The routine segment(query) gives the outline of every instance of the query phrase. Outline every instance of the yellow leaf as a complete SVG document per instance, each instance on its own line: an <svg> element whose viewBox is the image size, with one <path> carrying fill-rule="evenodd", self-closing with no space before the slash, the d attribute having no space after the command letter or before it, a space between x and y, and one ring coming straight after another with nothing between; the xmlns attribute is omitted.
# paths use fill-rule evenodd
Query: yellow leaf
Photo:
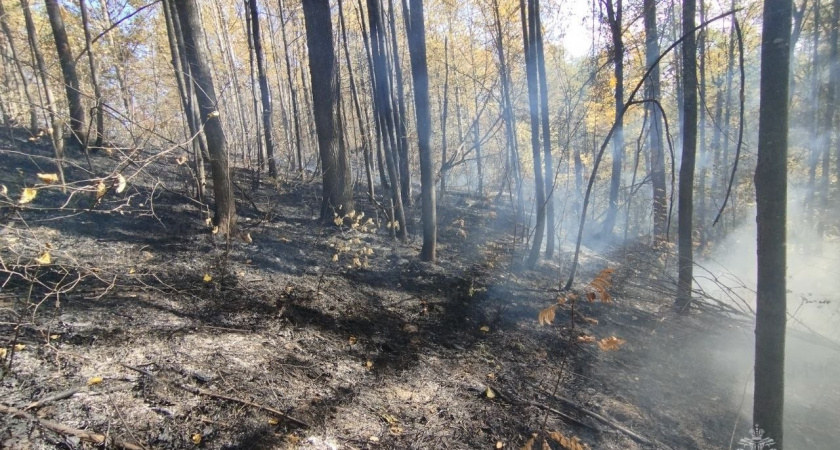
<svg viewBox="0 0 840 450"><path fill-rule="evenodd" d="M495 447L497 450L505 448L504 447L504 443L498 440L495 446Z"/></svg>
<svg viewBox="0 0 840 450"><path fill-rule="evenodd" d="M215 118L219 117L220 116L220 112L216 110L208 114L208 119Z"/></svg>
<svg viewBox="0 0 840 450"><path fill-rule="evenodd" d="M38 179L47 184L50 184L55 183L59 181L59 178L57 174L52 173L48 174L39 173L36 175Z"/></svg>
<svg viewBox="0 0 840 450"><path fill-rule="evenodd" d="M50 339L52 340L56 340L59 339L60 336L57 334L52 334L54 335L50 335Z"/></svg>
<svg viewBox="0 0 840 450"><path fill-rule="evenodd" d="M88 386L96 385L102 383L104 378L96 376L98 377L95 377L89 378L87 382Z"/></svg>
<svg viewBox="0 0 840 450"><path fill-rule="evenodd" d="M203 278L203 281L206 282L210 282L212 280L212 276L208 274L205 274Z"/></svg>
<svg viewBox="0 0 840 450"><path fill-rule="evenodd" d="M251 244L253 241L251 236L249 232L248 232L243 231L239 233L239 236L242 241L247 244Z"/></svg>
<svg viewBox="0 0 840 450"><path fill-rule="evenodd" d="M279 421L277 419L273 418L272 418L268 420L268 423L271 425L275 425L279 424Z"/></svg>
<svg viewBox="0 0 840 450"><path fill-rule="evenodd" d="M202 439L202 435L198 433L196 433L191 436L191 440L195 443L194 444L198 445L201 443Z"/></svg>
<svg viewBox="0 0 840 450"><path fill-rule="evenodd" d="M0 358L5 358L7 354L7 349L5 348L0 348Z"/></svg>
<svg viewBox="0 0 840 450"><path fill-rule="evenodd" d="M23 344L19 344L21 343L14 345L15 352L16 351L20 351L24 350L26 346Z"/></svg>
<svg viewBox="0 0 840 450"><path fill-rule="evenodd" d="M343 221L344 220L340 217L335 217L334 219L334 223L337 227L338 226L342 225Z"/></svg>
<svg viewBox="0 0 840 450"><path fill-rule="evenodd" d="M492 399L496 397L496 395L494 391L489 387L487 387L485 393L486 397Z"/></svg>
<svg viewBox="0 0 840 450"><path fill-rule="evenodd" d="M332 261L334 262L338 262L339 258L339 255L338 254L334 254L332 257Z"/></svg>
<svg viewBox="0 0 840 450"><path fill-rule="evenodd" d="M367 360L365 364L365 367L370 370L371 369L373 368L373 362L369 360Z"/></svg>
<svg viewBox="0 0 840 450"><path fill-rule="evenodd" d="M121 193L125 190L127 186L127 182L125 178L122 174L118 174L117 176L116 185L116 190L115 188L116 193Z"/></svg>
<svg viewBox="0 0 840 450"><path fill-rule="evenodd" d="M187 157L182 155L175 160L178 165L182 165L186 163L187 161Z"/></svg>
<svg viewBox="0 0 840 450"><path fill-rule="evenodd" d="M594 336L588 335L582 335L577 338L578 343L590 343L595 341L596 340Z"/></svg>
<svg viewBox="0 0 840 450"><path fill-rule="evenodd" d="M480 328L480 332L481 331L486 333L490 331L490 327L485 325Z"/></svg>
<svg viewBox="0 0 840 450"><path fill-rule="evenodd" d="M533 446L535 442L536 438L536 434L534 434L524 445L521 449L522 450L533 450Z"/></svg>
<svg viewBox="0 0 840 450"><path fill-rule="evenodd" d="M350 336L349 341L349 345L355 345L357 342L357 338L354 336Z"/></svg>
<svg viewBox="0 0 840 450"><path fill-rule="evenodd" d="M538 319L540 325L549 325L553 323L555 316L556 309L559 305L553 305L539 312Z"/></svg>
<svg viewBox="0 0 840 450"><path fill-rule="evenodd" d="M37 258L35 258L35 262L39 264L40 265L46 265L51 263L51 256L49 252L47 251Z"/></svg>
<svg viewBox="0 0 840 450"><path fill-rule="evenodd" d="M32 201L37 195L37 190L32 188L25 188L22 192L18 203L22 205L22 204L26 204Z"/></svg>
<svg viewBox="0 0 840 450"><path fill-rule="evenodd" d="M370 436L369 439L372 442L379 442L379 438L376 436Z"/></svg>
<svg viewBox="0 0 840 450"><path fill-rule="evenodd" d="M0 195L4 196L4 197L8 195L8 188L4 185L0 185Z"/></svg>
<svg viewBox="0 0 840 450"><path fill-rule="evenodd" d="M128 273L131 274L135 274L136 272L135 268L130 268Z"/></svg>
<svg viewBox="0 0 840 450"><path fill-rule="evenodd" d="M107 191L107 187L104 183L104 182L100 180L96 186L96 198L99 199L103 197L106 193Z"/></svg>

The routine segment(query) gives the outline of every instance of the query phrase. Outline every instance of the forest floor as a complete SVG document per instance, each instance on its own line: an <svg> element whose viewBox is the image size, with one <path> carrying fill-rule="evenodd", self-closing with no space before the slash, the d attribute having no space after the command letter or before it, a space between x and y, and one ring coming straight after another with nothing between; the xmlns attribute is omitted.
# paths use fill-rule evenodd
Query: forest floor
<svg viewBox="0 0 840 450"><path fill-rule="evenodd" d="M0 338L6 351L0 389L0 448L92 448L91 440L107 437L110 447L240 449L275 448L330 449L521 449L540 430L578 438L592 449L723 449L749 434L749 396L745 396L751 361L723 351L739 342L748 348L751 325L699 308L686 315L673 314L666 279L644 268L661 256L643 245L597 253L585 249L574 291L584 296L594 290L588 284L606 268L615 269L608 286L612 302L578 300L557 308L553 325L540 325L538 313L557 302L560 284L568 275L570 251L529 271L522 268L523 244L514 244L514 221L507 205L452 192L439 203L439 261L435 264L419 262L419 235L404 244L395 241L376 207L361 199L356 207L379 226L339 227L319 224L318 182L309 180L264 181L253 191L248 173L237 173L240 227L251 239L217 237L204 222L207 213L188 197L187 168L174 162L179 153L131 155L137 163L122 168L129 187L118 195L112 188L97 202L93 178L110 174L121 158L97 154L90 163L80 153L67 156L67 180L82 190L69 198L55 186L39 189L37 197L22 207L13 206L24 187L36 184L35 174L53 172L48 147L19 138L4 141L0 154L0 181L12 199L0 208L0 257L3 263L0 296ZM836 383L819 378L825 391L802 423L803 448L832 448L831 432L840 429L832 403L840 396ZM596 343L578 342L581 336L624 339L617 351L602 351ZM419 207L409 208L413 231L419 229ZM48 252L51 262L34 262Z"/></svg>

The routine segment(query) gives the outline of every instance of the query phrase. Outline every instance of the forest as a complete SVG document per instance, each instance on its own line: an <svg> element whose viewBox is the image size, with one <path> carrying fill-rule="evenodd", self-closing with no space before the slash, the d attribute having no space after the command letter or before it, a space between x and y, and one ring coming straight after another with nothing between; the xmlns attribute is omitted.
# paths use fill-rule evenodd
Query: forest
<svg viewBox="0 0 840 450"><path fill-rule="evenodd" d="M840 257L840 0L15 0L0 2L0 448L19 449L623 449L836 449L840 418L840 280L835 273Z"/></svg>

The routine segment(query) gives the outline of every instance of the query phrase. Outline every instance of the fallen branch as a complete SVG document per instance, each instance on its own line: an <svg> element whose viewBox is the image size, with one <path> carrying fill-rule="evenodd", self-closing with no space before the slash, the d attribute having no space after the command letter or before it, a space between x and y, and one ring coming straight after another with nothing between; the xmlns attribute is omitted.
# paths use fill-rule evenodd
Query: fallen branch
<svg viewBox="0 0 840 450"><path fill-rule="evenodd" d="M24 408L24 411L33 409L38 408L52 402L72 397L74 395L79 392L82 388L72 388L67 390L56 393L48 396L29 404L29 405Z"/></svg>
<svg viewBox="0 0 840 450"><path fill-rule="evenodd" d="M47 429L60 434L75 436L81 440L98 444L109 444L116 447L131 450L144 450L143 447L124 441L113 438L109 438L103 435L73 428L53 421L39 418L23 411L15 408L0 404L0 413L6 414L35 422Z"/></svg>
<svg viewBox="0 0 840 450"><path fill-rule="evenodd" d="M558 395L554 395L554 398L562 401L562 402L584 414L588 415L593 418L625 434L640 443L647 445L654 445L651 441L643 437L619 424L592 411L585 408L573 401L564 397Z"/></svg>
<svg viewBox="0 0 840 450"><path fill-rule="evenodd" d="M301 428L312 428L308 423L293 417L285 413L273 408L248 401L225 395L216 393L203 389L194 387L178 382L167 382L167 384L195 395L200 395L218 399L230 401L238 403L268 412L276 415L296 425ZM147 376L156 381L157 377L153 374L143 369L125 364L120 364L126 368L135 371Z"/></svg>
<svg viewBox="0 0 840 450"><path fill-rule="evenodd" d="M556 409L540 403L530 401L525 404L550 412L558 416L562 419L577 426L594 430L599 431L597 427L584 423L577 419L563 412Z"/></svg>

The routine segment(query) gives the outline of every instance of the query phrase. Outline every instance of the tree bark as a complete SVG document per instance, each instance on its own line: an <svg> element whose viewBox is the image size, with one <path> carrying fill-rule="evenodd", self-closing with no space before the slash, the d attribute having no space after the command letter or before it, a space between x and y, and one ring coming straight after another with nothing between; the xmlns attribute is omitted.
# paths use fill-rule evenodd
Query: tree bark
<svg viewBox="0 0 840 450"><path fill-rule="evenodd" d="M542 141L544 157L545 185L545 214L547 219L546 236L546 247L545 256L548 260L553 257L555 243L554 239L555 225L553 194L554 188L554 173L551 143L548 98L547 78L545 64L540 7L540 0L534 0L534 22L536 33L535 39L536 43L536 55L539 84L542 131Z"/></svg>
<svg viewBox="0 0 840 450"><path fill-rule="evenodd" d="M401 188L401 195L405 205L411 206L413 202L411 183L409 152L409 147L407 138L405 96L403 84L403 80L402 67L400 61L396 29L396 13L393 4L393 0L388 0L390 17L390 29L393 64L392 71L394 75L394 84L397 89L393 93L396 97L395 122L397 137L398 160Z"/></svg>
<svg viewBox="0 0 840 450"><path fill-rule="evenodd" d="M321 211L321 219L326 222L334 221L335 214L342 218L354 211L351 170L341 135L341 123L339 111L339 102L340 88L336 54L334 49L332 25L329 0L303 0L303 8L309 57L313 99L313 110L322 168L323 196Z"/></svg>
<svg viewBox="0 0 840 450"><path fill-rule="evenodd" d="M617 0L614 6L612 0L605 0L608 23L611 31L615 84L614 97L617 126L613 139L612 164L612 170L609 195L609 206L604 223L603 234L605 239L611 239L617 216L618 208L620 183L624 152L623 118L621 114L624 104L624 92L623 88L624 80L624 69L623 65L624 47L622 36L622 23L623 9L622 0Z"/></svg>
<svg viewBox="0 0 840 450"><path fill-rule="evenodd" d="M758 158L755 176L757 211L757 289L754 404L753 423L766 431L766 435L776 441L776 450L783 450L783 423L786 310L786 221L787 187L788 101L792 1L788 0L767 0L764 4L761 56L760 101L758 143Z"/></svg>
<svg viewBox="0 0 840 450"><path fill-rule="evenodd" d="M69 107L70 127L76 143L83 147L87 144L87 115L82 102L79 80L72 51L70 47L58 0L44 0L55 43L62 74Z"/></svg>
<svg viewBox="0 0 840 450"><path fill-rule="evenodd" d="M836 109L837 86L840 81L840 69L838 59L838 29L840 25L840 0L832 0L832 10L830 40L829 71L829 81L827 85L825 96L826 107L823 114L819 138L822 161L820 191L820 212L817 216L818 220L817 232L821 237L824 233L829 216L829 203L830 163L832 139L836 116Z"/></svg>
<svg viewBox="0 0 840 450"><path fill-rule="evenodd" d="M85 0L79 0L79 3L85 39L85 48L88 58L90 69L91 79L91 83L94 90L96 117L96 124L95 137L93 147L98 149L102 147L104 136L104 113L102 93L98 79L95 57L91 48L91 35L89 25L89 19Z"/></svg>
<svg viewBox="0 0 840 450"><path fill-rule="evenodd" d="M520 0L520 14L523 28L524 50L526 57L526 71L528 90L531 131L531 141L533 160L533 167L535 179L535 196L537 215L533 241L525 267L534 268L539 258L545 229L545 199L542 158L540 144L539 86L537 71L537 57L535 9L534 0L528 0L527 11L524 0Z"/></svg>
<svg viewBox="0 0 840 450"><path fill-rule="evenodd" d="M189 64L198 101L200 117L204 122L204 132L207 138L208 151L211 165L215 203L214 208L214 223L219 234L228 235L236 225L237 218L231 177L228 165L228 154L226 140L217 106L217 102L214 84L208 63L209 57L205 48L201 44L204 40L204 33L198 14L196 0L175 0L185 45L186 58Z"/></svg>
<svg viewBox="0 0 840 450"><path fill-rule="evenodd" d="M654 243L661 243L666 240L667 230L667 208L665 167L663 143L663 120L661 112L655 105L649 103L646 105L650 122L649 129L650 149L651 179L653 190L653 201ZM648 67L655 65L650 75L646 81L646 98L658 101L661 97L660 88L660 73L659 66L656 62L660 52L658 32L656 21L656 0L644 0L644 16L646 47L646 63Z"/></svg>
<svg viewBox="0 0 840 450"><path fill-rule="evenodd" d="M696 41L694 32L695 24L696 0L683 0L682 23L683 32L688 34L682 45L682 53L683 75L682 79L683 93L684 123L682 129L682 157L680 169L678 207L678 286L675 307L682 312L687 312L691 299L693 275L693 191L697 137L697 80Z"/></svg>
<svg viewBox="0 0 840 450"><path fill-rule="evenodd" d="M429 101L429 81L426 54L426 40L423 0L410 0L408 31L408 38L410 58L415 97L415 107L421 175L421 192L423 232L423 244L420 255L421 260L434 262L436 258L436 245L437 233L434 159L431 149L431 117Z"/></svg>

